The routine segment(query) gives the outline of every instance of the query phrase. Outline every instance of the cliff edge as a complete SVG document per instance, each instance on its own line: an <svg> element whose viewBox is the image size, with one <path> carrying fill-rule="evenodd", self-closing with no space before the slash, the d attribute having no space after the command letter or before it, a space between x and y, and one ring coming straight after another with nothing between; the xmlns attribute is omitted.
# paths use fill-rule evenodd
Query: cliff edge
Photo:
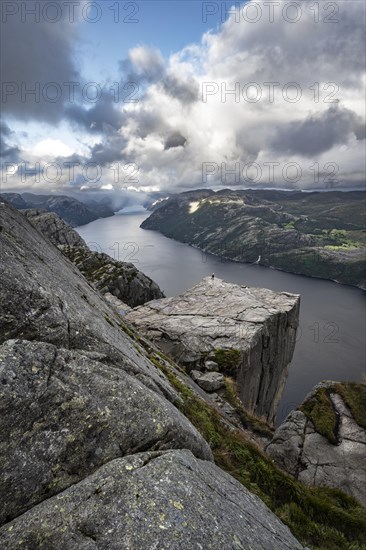
<svg viewBox="0 0 366 550"><path fill-rule="evenodd" d="M128 313L127 319L144 334L153 341L165 352L171 355L199 380L199 375L195 371L208 370L207 359L217 364L217 370L223 375L229 375L237 381L239 396L246 410L273 423L286 380L288 369L294 350L299 314L299 296L283 292L278 293L265 289L254 288L228 283L216 278L207 277L180 296L153 301ZM208 383L215 375L206 376ZM211 385L211 391L217 389L216 385Z"/></svg>

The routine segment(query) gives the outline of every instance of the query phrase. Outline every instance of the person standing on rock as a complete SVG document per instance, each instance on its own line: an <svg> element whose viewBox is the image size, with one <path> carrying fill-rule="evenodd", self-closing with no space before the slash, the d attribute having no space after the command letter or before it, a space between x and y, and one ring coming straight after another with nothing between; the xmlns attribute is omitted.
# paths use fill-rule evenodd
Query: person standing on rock
<svg viewBox="0 0 366 550"><path fill-rule="evenodd" d="M211 278L212 282L213 282L215 278L215 274L213 273L212 272Z"/></svg>

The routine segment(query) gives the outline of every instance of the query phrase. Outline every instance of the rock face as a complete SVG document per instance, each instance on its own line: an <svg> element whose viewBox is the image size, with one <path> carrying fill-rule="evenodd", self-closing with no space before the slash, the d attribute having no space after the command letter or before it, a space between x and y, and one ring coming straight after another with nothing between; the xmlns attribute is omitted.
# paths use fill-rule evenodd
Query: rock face
<svg viewBox="0 0 366 550"><path fill-rule="evenodd" d="M58 348L49 344L16 340L9 340L0 347L1 375L1 388L0 393L1 429L5 442L10 440L10 445L1 445L0 460L3 480L1 484L2 502L0 523L17 516L33 505L79 481L105 463L117 457L131 454L147 449L189 448L199 456L210 460L211 454L207 445L187 421L166 399L147 388L143 383L123 370L103 363L103 357Z"/></svg>
<svg viewBox="0 0 366 550"><path fill-rule="evenodd" d="M165 201L141 224L141 228L157 230L167 236L192 245L208 253L240 262L259 263L266 266L272 266L289 272L327 279L366 288L366 272L365 268L366 240L363 234L366 197L365 192L319 192L305 193L297 191L253 190L236 190L224 189L219 191L201 190L187 192L176 195Z"/></svg>
<svg viewBox="0 0 366 550"><path fill-rule="evenodd" d="M63 245L80 247L87 250L87 246L85 242L78 233L74 230L56 213L38 209L24 209L22 212L40 232L48 238L51 242L57 246L59 245Z"/></svg>
<svg viewBox="0 0 366 550"><path fill-rule="evenodd" d="M130 263L116 261L109 256L89 250L85 242L80 235L55 213L42 210L31 209L22 211L35 227L52 242L75 264L82 273L101 293L114 296L116 300L114 304L120 312L127 311L128 307L133 307L164 296L157 284Z"/></svg>
<svg viewBox="0 0 366 550"><path fill-rule="evenodd" d="M5 550L20 548L73 550L77 549L204 548L246 548L290 549L302 547L275 515L257 498L213 464L210 447L189 421L174 405L180 399L168 380L154 364L145 350L127 334L130 330L118 315L50 241L46 240L23 215L4 202L0 207L1 282L0 295L0 492L2 496L0 507L0 547Z"/></svg>
<svg viewBox="0 0 366 550"><path fill-rule="evenodd" d="M59 195L39 195L31 193L15 194L17 193L3 193L2 197L19 209L42 209L47 211L56 213L67 223L74 227L88 223L102 217L108 217L114 214L113 210L107 205L99 205L91 202L87 205L71 197Z"/></svg>
<svg viewBox="0 0 366 550"><path fill-rule="evenodd" d="M355 497L366 505L366 429L358 424L339 393L344 385L333 382L324 382L317 385L306 398L302 406L307 410L310 403L322 392L327 395L333 410L335 420L334 424L335 438L332 442L317 430L321 429L322 423L319 428L316 421L321 422L329 414L325 409L316 411L317 419L312 422L302 410L292 411L283 423L276 431L266 451L280 467L307 485L323 485L339 488ZM359 405L366 411L366 387L362 393L358 392L363 398L358 397Z"/></svg>
<svg viewBox="0 0 366 550"><path fill-rule="evenodd" d="M30 548L62 550L90 550L94 548L120 550L134 550L160 548L172 550L190 549L235 550L249 548L265 550L293 550L303 548L283 525L272 515L261 501L242 487L239 483L212 464L195 458L189 451L148 452L114 460L103 466L92 475L58 495L37 506L0 530L0 540L3 548Z"/></svg>
<svg viewBox="0 0 366 550"><path fill-rule="evenodd" d="M92 251L84 248L66 247L62 247L62 251L78 268L81 272L102 294L109 293L132 308L150 301L164 297L164 295L157 284L151 279L139 270L132 264L115 260L106 254Z"/></svg>
<svg viewBox="0 0 366 550"><path fill-rule="evenodd" d="M166 352L170 354L190 371L203 364L206 358L211 356L220 360L222 373L229 374L237 379L240 398L244 406L248 411L265 418L270 422L274 421L278 404L283 390L289 364L293 355L299 312L299 296L286 293L276 293L269 290L245 287L227 283L217 279L205 278L202 282L180 296L151 302L128 313L127 319Z"/></svg>

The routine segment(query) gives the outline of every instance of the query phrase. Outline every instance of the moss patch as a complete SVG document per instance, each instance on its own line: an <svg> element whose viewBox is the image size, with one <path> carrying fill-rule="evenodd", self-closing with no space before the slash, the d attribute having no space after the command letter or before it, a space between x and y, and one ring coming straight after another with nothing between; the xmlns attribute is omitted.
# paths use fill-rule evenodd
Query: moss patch
<svg viewBox="0 0 366 550"><path fill-rule="evenodd" d="M115 326L113 321L109 315L107 314L105 314L104 317L107 322L113 327Z"/></svg>
<svg viewBox="0 0 366 550"><path fill-rule="evenodd" d="M239 398L237 385L236 381L229 377L225 377L225 398L236 411L244 428L248 429L257 434L267 437L272 438L274 431L266 422L248 413L244 408Z"/></svg>
<svg viewBox="0 0 366 550"><path fill-rule="evenodd" d="M329 396L330 390L325 388L321 388L317 392L315 396L308 400L300 408L300 409L314 425L316 431L328 439L333 444L337 444L337 417L332 403Z"/></svg>
<svg viewBox="0 0 366 550"><path fill-rule="evenodd" d="M336 384L334 388L336 393L340 395L351 412L354 418L358 425L366 429L366 384L362 383L348 383L340 383Z"/></svg>
<svg viewBox="0 0 366 550"><path fill-rule="evenodd" d="M310 399L299 408L312 422L317 432L324 436L333 444L337 444L337 416L330 398L330 393L336 393L340 395L351 412L356 422L362 427L366 429L366 384L345 382L343 383L337 383L332 387L319 389L315 396Z"/></svg>
<svg viewBox="0 0 366 550"><path fill-rule="evenodd" d="M242 356L240 350L234 349L225 349L217 348L214 353L214 358L215 362L219 365L220 372L228 376L235 377L241 362L241 358Z"/></svg>

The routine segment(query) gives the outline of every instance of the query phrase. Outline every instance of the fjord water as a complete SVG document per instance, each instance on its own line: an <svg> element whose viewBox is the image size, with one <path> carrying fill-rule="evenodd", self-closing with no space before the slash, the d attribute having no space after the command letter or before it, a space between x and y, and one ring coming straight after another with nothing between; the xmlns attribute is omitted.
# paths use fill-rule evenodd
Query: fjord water
<svg viewBox="0 0 366 550"><path fill-rule="evenodd" d="M300 324L295 352L282 400L279 407L277 421L281 422L288 412L300 404L308 391L318 382L325 379L353 381L360 381L365 375L365 342L366 324L364 291L323 280L304 277L262 267L221 260L194 248L167 238L155 231L143 230L139 226L149 214L140 212L118 215L98 220L76 229L92 250L106 253L117 260L130 262L157 282L167 296L176 295L196 284L204 277L214 272L216 276L230 282L251 286L267 288L277 291L285 291L301 295Z"/></svg>

